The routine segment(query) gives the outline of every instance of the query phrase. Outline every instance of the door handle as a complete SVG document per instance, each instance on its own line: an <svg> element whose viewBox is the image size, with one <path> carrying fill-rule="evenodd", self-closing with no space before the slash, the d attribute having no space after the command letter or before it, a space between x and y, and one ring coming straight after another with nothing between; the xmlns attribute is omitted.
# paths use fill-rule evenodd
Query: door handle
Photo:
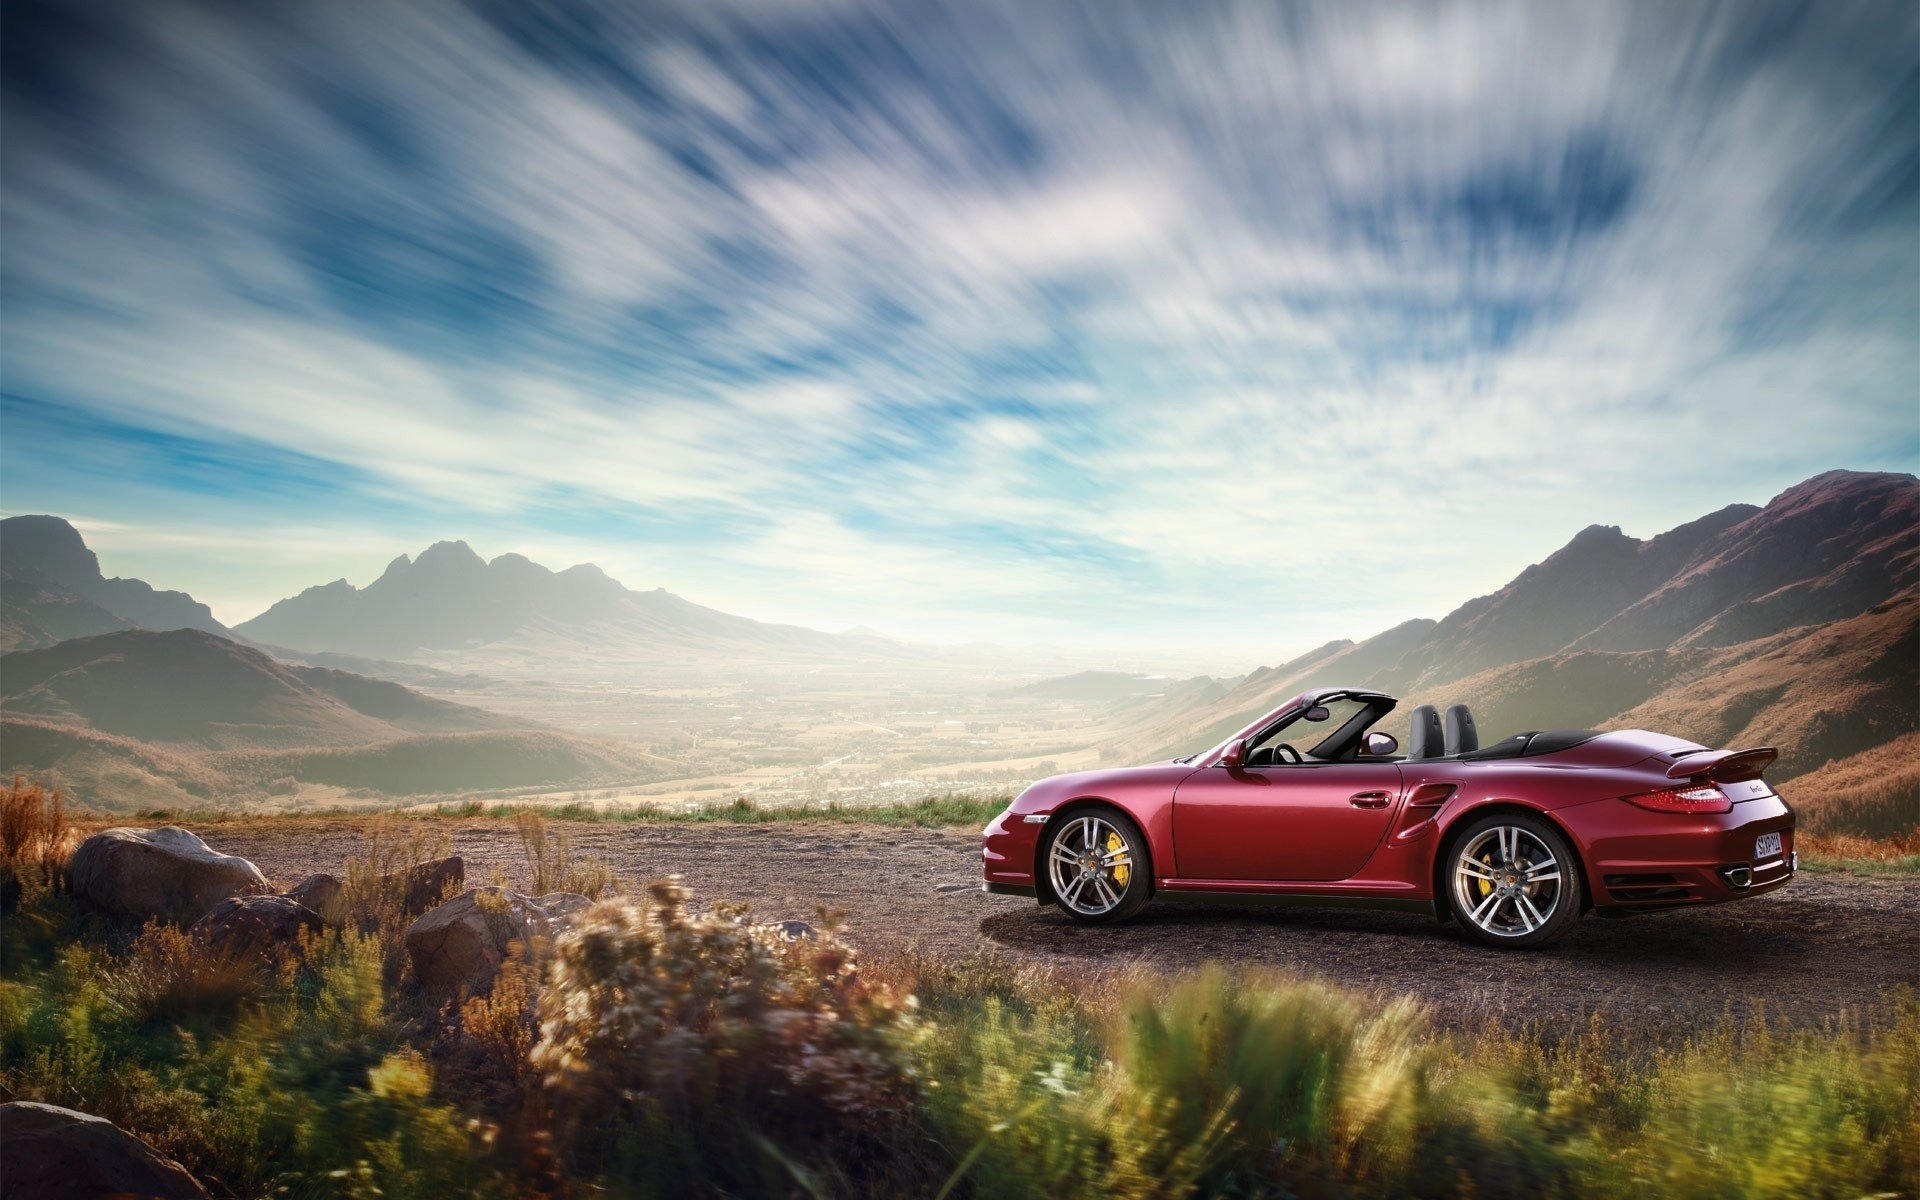
<svg viewBox="0 0 1920 1200"><path fill-rule="evenodd" d="M1376 809L1385 807L1389 803L1390 793L1383 791L1370 791L1353 794L1349 799L1350 804L1356 808L1369 809Z"/></svg>

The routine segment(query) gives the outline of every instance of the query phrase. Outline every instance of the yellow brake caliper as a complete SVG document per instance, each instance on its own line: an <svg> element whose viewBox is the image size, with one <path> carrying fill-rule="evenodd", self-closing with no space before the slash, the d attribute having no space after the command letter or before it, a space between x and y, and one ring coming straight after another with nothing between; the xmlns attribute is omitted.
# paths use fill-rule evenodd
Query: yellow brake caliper
<svg viewBox="0 0 1920 1200"><path fill-rule="evenodd" d="M1485 898L1492 890L1492 884L1489 878L1479 877L1476 881L1480 897ZM1490 870L1494 870L1490 855L1480 861Z"/></svg>
<svg viewBox="0 0 1920 1200"><path fill-rule="evenodd" d="M1112 867L1114 883L1122 889L1126 887L1130 873L1130 867L1124 864ZM1106 850L1110 853L1116 853L1124 850L1125 844L1122 838L1116 833L1110 833L1105 845Z"/></svg>

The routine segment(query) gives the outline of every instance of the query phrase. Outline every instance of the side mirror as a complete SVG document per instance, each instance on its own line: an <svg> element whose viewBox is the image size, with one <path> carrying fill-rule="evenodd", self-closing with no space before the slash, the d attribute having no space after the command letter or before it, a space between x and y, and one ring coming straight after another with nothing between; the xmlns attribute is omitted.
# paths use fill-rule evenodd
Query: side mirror
<svg viewBox="0 0 1920 1200"><path fill-rule="evenodd" d="M1224 749L1218 764L1231 768L1237 768L1244 765L1247 749L1245 739L1240 739L1233 742Z"/></svg>
<svg viewBox="0 0 1920 1200"><path fill-rule="evenodd" d="M1396 739L1391 735L1383 732L1375 731L1367 734L1364 743L1364 751L1368 756L1379 757L1389 756L1397 752L1399 745Z"/></svg>
<svg viewBox="0 0 1920 1200"><path fill-rule="evenodd" d="M1302 715L1305 720L1311 722L1323 722L1330 718L1330 710L1325 705L1316 705L1307 709Z"/></svg>

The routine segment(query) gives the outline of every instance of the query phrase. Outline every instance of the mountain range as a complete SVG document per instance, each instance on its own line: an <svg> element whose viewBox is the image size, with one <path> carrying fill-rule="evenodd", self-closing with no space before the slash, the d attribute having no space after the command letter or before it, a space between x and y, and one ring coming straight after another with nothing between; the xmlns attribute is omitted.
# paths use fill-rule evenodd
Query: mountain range
<svg viewBox="0 0 1920 1200"><path fill-rule="evenodd" d="M1644 541L1596 524L1489 596L1472 599L1439 620L1412 620L1359 642L1337 640L1290 661L1254 672L1216 700L1180 708L1127 739L1171 756L1203 748L1307 686L1348 685L1376 688L1402 698L1402 703L1471 704L1484 739L1526 729L1646 727L1689 737L1711 746L1776 743L1783 751L1775 779L1807 778L1821 788L1809 797L1860 807L1859 791L1881 781L1920 723L1920 482L1907 474L1834 471L1793 486L1763 507L1736 504ZM1885 795L1883 818L1911 825L1919 815L1912 787Z"/></svg>
<svg viewBox="0 0 1920 1200"><path fill-rule="evenodd" d="M104 577L94 554L72 524L57 516L35 515L0 519L0 650L39 649L70 638L134 629L195 629L254 645L286 658L341 663L363 672L410 681L433 679L419 664L393 661L425 658L539 666L580 659L597 665L616 657L653 662L706 662L742 657L899 658L912 650L867 631L831 634L797 626L762 622L696 604L663 589L632 591L589 563L554 571L516 553L485 560L463 541L438 541L417 556L399 555L365 588L342 579L308 588L229 630L187 593L157 590L141 580Z"/></svg>
<svg viewBox="0 0 1920 1200"><path fill-rule="evenodd" d="M678 659L794 653L842 655L871 652L894 645L872 636L830 634L795 626L765 623L704 607L661 589L631 591L589 563L555 572L516 553L485 560L462 541L441 541L414 558L402 554L363 589L343 579L303 591L236 627L236 633L261 643L303 651L325 651L387 659L486 650L488 661L549 660L567 646L596 661L623 656Z"/></svg>

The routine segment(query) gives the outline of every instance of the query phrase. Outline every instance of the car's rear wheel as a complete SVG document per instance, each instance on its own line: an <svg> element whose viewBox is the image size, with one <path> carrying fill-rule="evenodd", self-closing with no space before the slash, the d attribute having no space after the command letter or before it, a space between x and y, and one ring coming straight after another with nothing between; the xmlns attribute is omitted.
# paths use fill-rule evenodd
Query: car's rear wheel
<svg viewBox="0 0 1920 1200"><path fill-rule="evenodd" d="M1470 935L1489 945L1518 948L1543 946L1566 936L1577 922L1583 907L1579 867L1567 839L1546 819L1526 814L1500 813L1476 820L1452 843L1447 868L1454 916Z"/></svg>
<svg viewBox="0 0 1920 1200"><path fill-rule="evenodd" d="M1040 848L1040 860L1044 863L1053 899L1066 914L1078 921L1092 923L1118 922L1138 914L1146 905L1151 895L1151 865L1145 840L1136 823L1114 808L1102 806L1072 809L1050 825Z"/></svg>

